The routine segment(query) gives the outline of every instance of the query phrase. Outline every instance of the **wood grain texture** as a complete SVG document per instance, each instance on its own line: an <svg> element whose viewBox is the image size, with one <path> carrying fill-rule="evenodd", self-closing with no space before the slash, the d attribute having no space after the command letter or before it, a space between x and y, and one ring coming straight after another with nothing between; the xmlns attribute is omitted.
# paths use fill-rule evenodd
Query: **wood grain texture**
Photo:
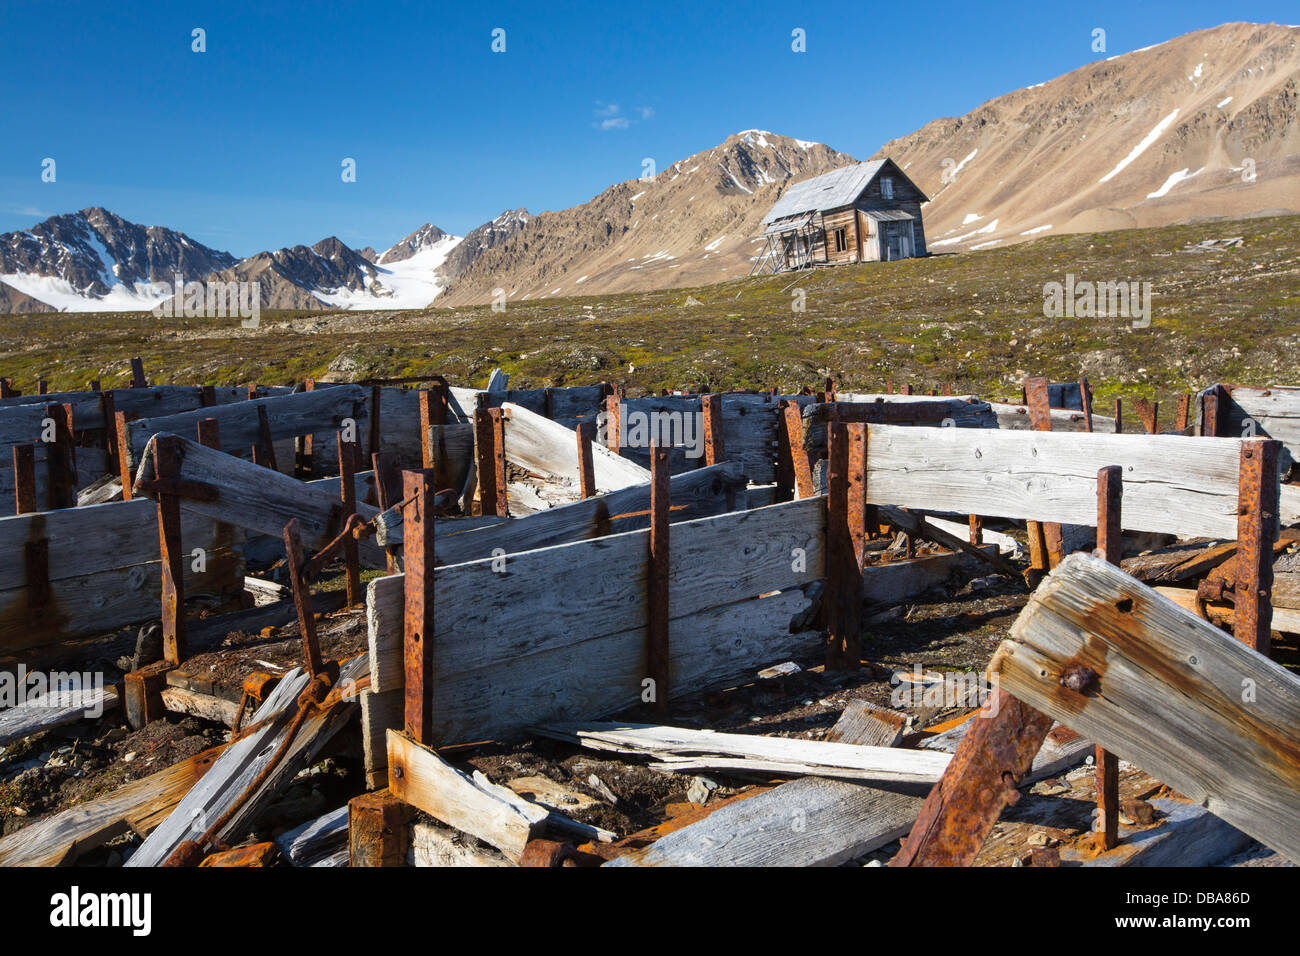
<svg viewBox="0 0 1300 956"><path fill-rule="evenodd" d="M1006 691L1093 739L1098 745L1138 765L1185 796L1294 861L1300 861L1300 833L1293 824L1300 812L1300 679L1097 557L1078 554L1069 556L1036 591L989 666ZM1098 688L1086 695L1064 688L1059 681L1064 667L1081 663L1100 675Z"/></svg>
<svg viewBox="0 0 1300 956"><path fill-rule="evenodd" d="M1096 524L1095 485L1098 469L1113 464L1124 468L1124 529L1131 531L1167 532L1188 536L1235 538L1237 531L1237 482L1241 440L1163 436L945 429L940 432L874 425L869 427L869 503L1086 525ZM1300 487L1284 486L1281 500L1283 526L1300 521Z"/></svg>

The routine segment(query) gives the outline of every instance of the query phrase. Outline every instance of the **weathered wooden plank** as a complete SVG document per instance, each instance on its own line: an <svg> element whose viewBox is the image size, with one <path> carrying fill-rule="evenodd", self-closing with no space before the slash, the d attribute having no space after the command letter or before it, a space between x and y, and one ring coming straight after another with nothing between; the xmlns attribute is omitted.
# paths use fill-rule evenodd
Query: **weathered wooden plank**
<svg viewBox="0 0 1300 956"><path fill-rule="evenodd" d="M504 447L507 461L538 475L558 479L572 484L576 499L579 481L576 432L518 405L506 402L501 407L507 412ZM647 469L614 453L602 445L593 445L592 452L596 489L599 494L649 482L650 475Z"/></svg>
<svg viewBox="0 0 1300 956"><path fill-rule="evenodd" d="M649 531L637 531L438 568L433 572L436 592L434 654L439 669L454 673L505 664L522 655L558 648L645 625L646 551ZM819 580L823 574L824 500L817 498L674 524L669 574L670 617L685 617L707 608ZM370 584L367 603L374 663L372 690L381 691L400 686L403 575L377 579ZM585 582L583 588L570 587L575 576Z"/></svg>
<svg viewBox="0 0 1300 956"><path fill-rule="evenodd" d="M446 763L430 748L417 743L399 732L390 730L388 734L388 760L390 772L390 790L400 799L449 825L488 842L514 861L519 860L528 841L540 835L547 813L543 810L530 814L517 803L505 799L479 775L471 776Z"/></svg>
<svg viewBox="0 0 1300 956"><path fill-rule="evenodd" d="M932 784L937 781L952 758L947 754L879 746L746 734L734 734L659 725L588 721L550 724L532 728L544 736L569 741L593 750L648 756L660 762L652 765L665 770L729 769L736 768L781 774L796 774L902 783Z"/></svg>
<svg viewBox="0 0 1300 956"><path fill-rule="evenodd" d="M1231 387L1224 387L1228 397L1226 402L1221 401L1218 414L1220 434L1233 437L1269 437L1283 442L1293 457L1300 460L1300 388L1292 386L1272 386L1268 388ZM1201 402L1196 400L1198 434L1201 426ZM1206 390L1198 394L1198 399L1210 390Z"/></svg>
<svg viewBox="0 0 1300 956"><path fill-rule="evenodd" d="M118 706L119 702L116 688L112 686L55 689L0 711L0 747L38 732L86 718L96 719L105 711Z"/></svg>
<svg viewBox="0 0 1300 956"><path fill-rule="evenodd" d="M348 835L348 809L347 804L287 831L275 838L275 843L291 866L300 867L321 865L327 861L332 863L340 850L345 854L342 865L346 865L346 855Z"/></svg>
<svg viewBox="0 0 1300 956"><path fill-rule="evenodd" d="M27 406L44 406L50 403L73 405L74 427L77 432L112 427L104 421L102 396L109 396L115 410L123 412L131 419L172 415L202 407L204 389L194 386L159 385L142 388L126 388L26 395L0 399L0 445L32 439L12 438L13 434L22 434L27 429L30 419L23 417L31 414ZM246 401L247 386L216 386L212 388L213 403L220 405ZM262 386L259 392L269 396L287 394L292 390L288 387Z"/></svg>
<svg viewBox="0 0 1300 956"><path fill-rule="evenodd" d="M870 503L1087 525L1095 523L1095 482L1098 469L1116 464L1124 468L1124 529L1235 539L1240 440L1158 436L949 429L938 432L874 425L869 426L868 491ZM1283 486L1281 509L1283 526L1300 521L1300 487Z"/></svg>
<svg viewBox="0 0 1300 956"><path fill-rule="evenodd" d="M826 741L858 744L881 747L894 747L900 742L908 725L907 715L881 707L876 706L865 700L855 699L849 701L837 722L826 735Z"/></svg>
<svg viewBox="0 0 1300 956"><path fill-rule="evenodd" d="M618 867L641 866L834 866L859 857L905 835L915 819L923 800L919 796L842 780L808 777L784 783L772 791L723 806L703 820L666 835L649 846L620 856L604 865Z"/></svg>
<svg viewBox="0 0 1300 956"><path fill-rule="evenodd" d="M989 403L994 411L998 428L1014 430L1032 430L1027 406L993 402ZM1054 407L1050 409L1051 427L1052 432L1087 432L1087 418L1083 411L1066 410ZM1093 432L1113 433L1115 429L1115 418L1092 413Z"/></svg>
<svg viewBox="0 0 1300 956"><path fill-rule="evenodd" d="M261 438L259 408L264 408L273 441L285 441L301 435L338 430L347 418L356 422L359 437L367 417L367 392L359 386L338 386L193 410L170 415L139 419L129 422L127 427L132 465L138 462L149 440L156 433L171 433L187 438L197 434L198 421L213 417L218 423L222 451L245 458ZM286 469L291 466L291 456L284 456ZM277 461L282 457L277 448Z"/></svg>
<svg viewBox="0 0 1300 956"><path fill-rule="evenodd" d="M1296 862L1300 860L1300 833L1295 827L1300 801L1300 678L1174 604L1102 560L1078 553L1067 558L1032 597L989 667L1004 690L1095 740L1097 744L1137 764L1193 801ZM1066 667L1090 669L1080 693L1063 686L1060 679Z"/></svg>

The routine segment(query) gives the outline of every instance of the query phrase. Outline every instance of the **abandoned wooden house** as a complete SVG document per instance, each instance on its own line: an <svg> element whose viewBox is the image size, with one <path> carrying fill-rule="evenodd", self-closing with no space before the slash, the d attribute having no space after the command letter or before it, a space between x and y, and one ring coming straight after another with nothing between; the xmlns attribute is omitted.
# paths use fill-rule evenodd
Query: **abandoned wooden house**
<svg viewBox="0 0 1300 956"><path fill-rule="evenodd" d="M885 158L838 169L790 186L763 219L765 244L750 275L801 269L821 265L893 260L927 255L920 207L929 200L891 159Z"/></svg>

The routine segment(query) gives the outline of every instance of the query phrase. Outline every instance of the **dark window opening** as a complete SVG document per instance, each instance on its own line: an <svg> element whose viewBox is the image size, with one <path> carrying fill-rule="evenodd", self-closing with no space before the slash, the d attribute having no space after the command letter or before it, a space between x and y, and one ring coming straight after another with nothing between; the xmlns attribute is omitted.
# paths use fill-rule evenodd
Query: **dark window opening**
<svg viewBox="0 0 1300 956"><path fill-rule="evenodd" d="M848 247L847 238L847 227L834 230L835 246L837 252L842 252L847 251Z"/></svg>

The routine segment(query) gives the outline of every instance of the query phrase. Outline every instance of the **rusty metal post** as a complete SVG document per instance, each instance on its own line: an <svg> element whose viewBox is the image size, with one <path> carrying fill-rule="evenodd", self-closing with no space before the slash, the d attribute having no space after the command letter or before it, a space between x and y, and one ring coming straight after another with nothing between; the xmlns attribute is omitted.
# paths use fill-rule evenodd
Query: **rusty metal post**
<svg viewBox="0 0 1300 956"><path fill-rule="evenodd" d="M1105 560L1116 566L1120 566L1122 555L1122 466L1112 465L1099 469L1097 481L1097 549ZM1096 768L1096 791L1099 825L1097 829L1101 849L1109 850L1118 844L1119 792L1118 757L1098 745L1095 752Z"/></svg>
<svg viewBox="0 0 1300 956"><path fill-rule="evenodd" d="M385 511L394 506L402 497L402 480L393 457L388 452L376 452L371 457L375 498L375 502L381 511ZM395 545L387 545L385 549L386 553L386 569L390 574L398 572L397 550Z"/></svg>
<svg viewBox="0 0 1300 956"><path fill-rule="evenodd" d="M864 468L865 464L865 425L850 426L842 422L828 422L827 518L826 547L826 584L823 601L826 612L826 650L825 663L827 670L858 667L860 659L861 610L861 568L859 556L865 531L865 518L862 512Z"/></svg>
<svg viewBox="0 0 1300 956"><path fill-rule="evenodd" d="M12 379L8 377L4 377L0 379L0 399L17 397L20 393L14 389Z"/></svg>
<svg viewBox="0 0 1300 956"><path fill-rule="evenodd" d="M913 387L909 384L904 384L901 388L901 394L908 396L913 395Z"/></svg>
<svg viewBox="0 0 1300 956"><path fill-rule="evenodd" d="M123 501L132 499L132 489L134 477L131 471L131 459L129 443L129 436L125 414L119 411L114 414L115 443L117 454L118 470L122 486L122 497Z"/></svg>
<svg viewBox="0 0 1300 956"><path fill-rule="evenodd" d="M380 451L382 430L381 425L381 396L382 388L378 385L373 385L371 391L370 422L368 444L368 453L372 455Z"/></svg>
<svg viewBox="0 0 1300 956"><path fill-rule="evenodd" d="M1158 413L1159 403L1140 397L1134 401L1134 407L1144 428L1148 434L1156 434L1158 429Z"/></svg>
<svg viewBox="0 0 1300 956"><path fill-rule="evenodd" d="M608 386L608 391L605 398L605 441L606 447L618 454L621 446L621 406L624 396L621 386Z"/></svg>
<svg viewBox="0 0 1300 956"><path fill-rule="evenodd" d="M1207 437L1223 437L1227 434L1228 418L1228 408L1230 397L1222 385L1215 384L1202 398L1202 424L1201 435Z"/></svg>
<svg viewBox="0 0 1300 956"><path fill-rule="evenodd" d="M475 410L475 430L477 461L477 469L482 515L508 516L508 501L504 446L504 420L502 408L480 408Z"/></svg>
<svg viewBox="0 0 1300 956"><path fill-rule="evenodd" d="M304 665L313 675L320 674L324 669L324 662L320 651L316 633L314 612L307 572L307 562L304 555L297 519L293 518L286 525L283 532L289 576L292 587L304 654Z"/></svg>
<svg viewBox="0 0 1300 956"><path fill-rule="evenodd" d="M1236 567L1233 631L1236 638L1267 657L1270 652L1272 611L1271 596L1273 581L1273 545L1279 534L1279 484L1278 461L1280 442L1269 439L1248 439L1242 441L1239 471L1238 512L1238 547Z"/></svg>
<svg viewBox="0 0 1300 956"><path fill-rule="evenodd" d="M299 437L295 444L296 459L295 464L296 476L303 480L311 480L315 474L314 434L309 433ZM304 392L314 391L315 387L314 378L305 378L303 384Z"/></svg>
<svg viewBox="0 0 1300 956"><path fill-rule="evenodd" d="M48 395L48 385L47 380L39 377L37 385L37 395Z"/></svg>
<svg viewBox="0 0 1300 956"><path fill-rule="evenodd" d="M252 449L252 459L255 464L264 466L274 471L278 470L269 422L269 418L265 405L258 405L257 410L259 433L259 439Z"/></svg>
<svg viewBox="0 0 1300 956"><path fill-rule="evenodd" d="M979 515L972 514L968 516L969 528L969 543L976 545L982 545L984 541L983 537L982 520Z"/></svg>
<svg viewBox="0 0 1300 956"><path fill-rule="evenodd" d="M1052 522L1026 522L1030 540L1031 562L1031 571L1045 571L1056 566L1065 556L1060 524ZM1040 377L1025 378L1024 387L1027 407L1032 430L1050 432L1052 428L1047 379ZM1036 534L1041 535L1042 550L1034 548Z"/></svg>
<svg viewBox="0 0 1300 956"><path fill-rule="evenodd" d="M1118 434L1122 432L1122 399L1116 398L1114 401L1114 433Z"/></svg>
<svg viewBox="0 0 1300 956"><path fill-rule="evenodd" d="M1080 379L1079 384L1082 408L1084 419L1085 431L1090 433L1093 431L1092 412L1092 394L1090 385L1086 377Z"/></svg>
<svg viewBox="0 0 1300 956"><path fill-rule="evenodd" d="M722 395L715 393L701 396L702 423L704 435L704 465L710 466L726 460L723 437Z"/></svg>
<svg viewBox="0 0 1300 956"><path fill-rule="evenodd" d="M404 596L404 724L406 734L417 742L431 746L433 729L431 692L434 663L434 582L435 548L434 475L431 469L403 471L403 497L406 502L403 512Z"/></svg>
<svg viewBox="0 0 1300 956"><path fill-rule="evenodd" d="M1185 430L1189 424L1190 413L1191 393L1184 392L1179 395L1175 424L1176 430L1180 432Z"/></svg>
<svg viewBox="0 0 1300 956"><path fill-rule="evenodd" d="M131 388L145 388L148 384L145 375L142 358L138 357L133 357L130 362L132 374Z"/></svg>
<svg viewBox="0 0 1300 956"><path fill-rule="evenodd" d="M45 407L45 418L54 423L54 441L47 443L46 466L48 505L49 510L76 507L77 482L73 425L73 412L71 404L50 404Z"/></svg>
<svg viewBox="0 0 1300 956"><path fill-rule="evenodd" d="M669 625L670 610L669 577L669 521L671 505L670 494L669 448L660 447L657 438L652 440L650 451L651 477L651 504L647 588L647 623L646 664L647 676L653 683L653 709L658 712L665 712L668 706L670 670Z"/></svg>
<svg viewBox="0 0 1300 956"><path fill-rule="evenodd" d="M579 481L581 497L584 499L596 496L596 488L592 445L595 428L594 424L590 422L579 422L576 427Z"/></svg>
<svg viewBox="0 0 1300 956"><path fill-rule="evenodd" d="M35 445L30 443L12 445L12 462L14 474L16 514L32 513L38 510L36 490L35 467Z"/></svg>
<svg viewBox="0 0 1300 956"><path fill-rule="evenodd" d="M782 402L780 410L781 416L779 427L783 444L789 452L789 467L792 474L793 485L799 499L811 498L816 494L812 473L812 467L809 454L804 445L804 435L802 409L798 402Z"/></svg>
<svg viewBox="0 0 1300 956"><path fill-rule="evenodd" d="M1052 726L1052 719L1023 703L999 688L990 696L960 742L954 756L924 802L914 826L899 851L889 862L890 867L917 866L970 866L1005 806L1019 800L1018 787Z"/></svg>
<svg viewBox="0 0 1300 956"><path fill-rule="evenodd" d="M183 571L184 567L181 534L180 499L174 494L159 489L157 493L157 514L162 574L161 611L163 658L170 665L179 665L186 655L185 636ZM178 477L180 468L179 438L171 435L159 435L154 438L153 458L155 479L160 485Z"/></svg>
<svg viewBox="0 0 1300 956"><path fill-rule="evenodd" d="M105 453L105 459L106 473L111 474L119 472L119 465L117 459L117 447L115 427L115 398L112 390L99 392L100 407L103 422L102 443Z"/></svg>
<svg viewBox="0 0 1300 956"><path fill-rule="evenodd" d="M204 385L200 387L200 406L206 408L216 406L216 401L215 390L214 386L208 385Z"/></svg>
<svg viewBox="0 0 1300 956"><path fill-rule="evenodd" d="M219 421L214 418L204 418L197 423L197 439L201 445L214 450L220 450L220 440Z"/></svg>
<svg viewBox="0 0 1300 956"><path fill-rule="evenodd" d="M338 430L337 435L338 463L342 509L342 521L346 522L349 517L356 513L356 494L355 479L357 456L357 442L344 440L344 430ZM349 535L343 540L342 549L346 572L346 598L348 607L356 607L364 602L361 587L359 555L357 537Z"/></svg>

